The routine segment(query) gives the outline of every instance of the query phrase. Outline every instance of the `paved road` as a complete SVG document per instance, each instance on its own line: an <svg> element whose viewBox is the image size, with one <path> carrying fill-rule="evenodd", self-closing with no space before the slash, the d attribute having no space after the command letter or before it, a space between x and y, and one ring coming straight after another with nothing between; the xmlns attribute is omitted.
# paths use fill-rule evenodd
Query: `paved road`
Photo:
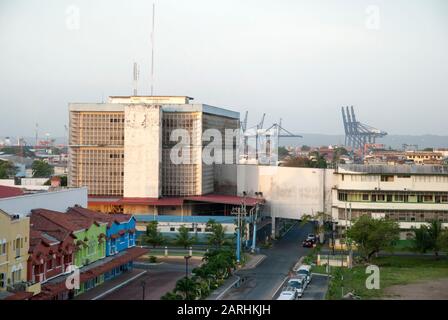
<svg viewBox="0 0 448 320"><path fill-rule="evenodd" d="M144 266L138 266L139 268L149 270L146 274L111 293L103 297L102 300L139 300L143 299L143 289L141 284L144 280L146 284L145 295L145 300L158 300L166 293L174 288L177 280L185 276L185 261L181 257L180 259L164 260L164 263L157 265L151 265L146 268L141 268ZM201 261L197 259L191 259L189 263L189 273L194 268L199 265Z"/></svg>
<svg viewBox="0 0 448 320"><path fill-rule="evenodd" d="M328 285L328 277L324 275L313 275L312 281L311 282L305 290L305 291L301 299L304 300L324 300L327 291Z"/></svg>
<svg viewBox="0 0 448 320"><path fill-rule="evenodd" d="M268 249L262 249L260 253L266 255L266 259L259 264L255 269L238 272L239 276L247 278L239 288L232 288L223 298L223 300L271 300L274 295L285 279L289 271L301 256L306 255L310 249L300 247L301 243L308 233L312 232L311 224L301 227L297 224L281 239L275 242L272 248Z"/></svg>

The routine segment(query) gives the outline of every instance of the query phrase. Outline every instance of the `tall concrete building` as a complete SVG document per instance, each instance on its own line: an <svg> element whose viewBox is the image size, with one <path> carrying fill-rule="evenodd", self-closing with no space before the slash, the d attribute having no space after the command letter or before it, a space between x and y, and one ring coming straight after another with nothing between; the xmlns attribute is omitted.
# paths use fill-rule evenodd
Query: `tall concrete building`
<svg viewBox="0 0 448 320"><path fill-rule="evenodd" d="M164 197L200 196L214 192L214 165L202 162L203 148L213 140L203 139L203 133L208 129L217 129L223 137L223 157L229 154L235 162L237 158L238 139L226 134L226 129L235 130L239 129L239 113L203 104L190 103L192 98L185 96L114 96L109 98L107 103L70 103L69 108L70 126L69 149L70 154L69 173L69 185L73 187L86 186L91 197L117 197L117 199L157 199ZM172 136L178 128L188 133L189 138L184 147L190 155L190 162L177 164L171 160L173 147L179 143L178 137ZM230 148L225 148L225 141Z"/></svg>

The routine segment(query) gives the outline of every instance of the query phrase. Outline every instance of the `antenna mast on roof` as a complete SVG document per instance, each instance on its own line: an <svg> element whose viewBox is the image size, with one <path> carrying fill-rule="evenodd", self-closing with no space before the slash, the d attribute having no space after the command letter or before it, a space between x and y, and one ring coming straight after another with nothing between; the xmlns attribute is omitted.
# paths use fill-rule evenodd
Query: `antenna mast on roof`
<svg viewBox="0 0 448 320"><path fill-rule="evenodd" d="M134 87L133 94L135 96L137 96L138 87L139 71L139 67L137 62L134 62L133 73L133 83Z"/></svg>
<svg viewBox="0 0 448 320"><path fill-rule="evenodd" d="M151 42L152 49L151 54L151 88L150 95L153 96L154 92L154 40L155 20L155 3L153 3L152 23Z"/></svg>

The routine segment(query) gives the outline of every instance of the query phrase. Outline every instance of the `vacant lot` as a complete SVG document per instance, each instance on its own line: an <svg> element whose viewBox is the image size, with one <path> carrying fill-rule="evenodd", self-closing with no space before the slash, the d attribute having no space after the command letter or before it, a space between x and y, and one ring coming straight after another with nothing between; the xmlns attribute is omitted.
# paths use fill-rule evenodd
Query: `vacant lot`
<svg viewBox="0 0 448 320"><path fill-rule="evenodd" d="M346 293L352 291L363 299L412 299L414 290L419 290L422 292L414 299L442 299L442 292L445 292L444 298L447 299L448 285L448 261L446 257L436 261L434 257L426 256L415 256L411 257L399 256L393 256L389 257L382 257L374 259L371 263L377 265L380 270L380 290L366 288L365 283L369 274L366 274L366 266L357 266L350 270L343 268L333 268L332 273L333 277L329 289L327 297L330 299L341 299L342 293Z"/></svg>
<svg viewBox="0 0 448 320"><path fill-rule="evenodd" d="M387 299L414 300L448 300L448 279L440 279L436 280L431 280L408 284L406 285L396 285L389 287L384 290L386 300Z"/></svg>

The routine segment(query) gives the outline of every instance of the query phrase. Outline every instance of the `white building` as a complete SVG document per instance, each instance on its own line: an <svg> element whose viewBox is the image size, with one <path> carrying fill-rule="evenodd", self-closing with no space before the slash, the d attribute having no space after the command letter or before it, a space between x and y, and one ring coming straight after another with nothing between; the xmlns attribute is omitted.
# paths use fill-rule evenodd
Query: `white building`
<svg viewBox="0 0 448 320"><path fill-rule="evenodd" d="M418 166L400 165L396 166L376 165L342 165L334 173L334 185L332 189L332 218L343 226L364 214L377 218L384 218L398 222L403 231L401 235L402 240L411 235L406 231L436 218L448 227L448 168L440 166Z"/></svg>

